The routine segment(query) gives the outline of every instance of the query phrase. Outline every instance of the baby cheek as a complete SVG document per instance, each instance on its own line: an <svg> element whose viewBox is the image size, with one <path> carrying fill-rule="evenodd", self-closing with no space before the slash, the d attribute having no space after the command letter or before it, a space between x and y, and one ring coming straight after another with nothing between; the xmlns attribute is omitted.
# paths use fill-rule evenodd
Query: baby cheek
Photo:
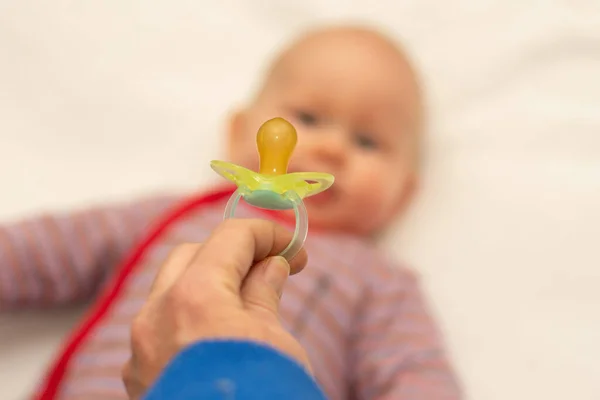
<svg viewBox="0 0 600 400"><path fill-rule="evenodd" d="M258 171L259 167L259 158L257 152L244 151L244 152L241 157L241 160L239 160L239 165L252 170L254 171Z"/></svg>
<svg viewBox="0 0 600 400"><path fill-rule="evenodd" d="M368 211L372 214L376 214L382 208L384 208L389 197L389 187L383 176L368 174L361 179L360 192L357 197L359 197L360 207Z"/></svg>

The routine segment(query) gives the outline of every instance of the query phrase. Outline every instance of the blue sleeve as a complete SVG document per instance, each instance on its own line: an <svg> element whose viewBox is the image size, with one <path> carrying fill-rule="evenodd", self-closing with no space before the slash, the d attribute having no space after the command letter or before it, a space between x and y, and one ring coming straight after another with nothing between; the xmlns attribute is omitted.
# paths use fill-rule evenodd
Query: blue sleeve
<svg viewBox="0 0 600 400"><path fill-rule="evenodd" d="M236 340L216 340L214 341L200 341L188 347L178 354L167 366L145 396L144 400L193 400L197 399L210 400L326 400L326 398L313 378L294 360L270 347L256 342Z"/></svg>

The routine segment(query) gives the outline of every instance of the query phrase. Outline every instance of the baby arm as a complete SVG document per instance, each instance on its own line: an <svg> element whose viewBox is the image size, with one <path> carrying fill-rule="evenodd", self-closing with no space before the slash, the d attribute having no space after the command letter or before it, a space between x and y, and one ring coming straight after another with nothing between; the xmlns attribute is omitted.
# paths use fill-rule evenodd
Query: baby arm
<svg viewBox="0 0 600 400"><path fill-rule="evenodd" d="M70 214L54 215L44 215L38 218L22 221L0 228L0 310L28 307L43 307L71 303L91 297L103 280L118 264L129 249L144 233L150 222L174 200L167 198L156 198L120 206L85 210Z"/></svg>
<svg viewBox="0 0 600 400"><path fill-rule="evenodd" d="M355 380L358 398L362 400L381 400L385 399L404 400L442 400L457 400L461 398L460 390L444 352L443 346L434 323L424 303L415 277L404 270L389 271L391 275L373 285L366 304L359 319L354 358L356 361Z"/></svg>

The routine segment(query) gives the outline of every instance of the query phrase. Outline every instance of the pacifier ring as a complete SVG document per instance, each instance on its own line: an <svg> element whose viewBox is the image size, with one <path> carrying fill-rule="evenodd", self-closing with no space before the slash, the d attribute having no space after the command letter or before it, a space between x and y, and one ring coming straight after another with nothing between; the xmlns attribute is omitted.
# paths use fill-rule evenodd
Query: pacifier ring
<svg viewBox="0 0 600 400"><path fill-rule="evenodd" d="M303 246L308 233L308 217L305 205L299 195L293 191L288 191L285 195L291 202L293 206L295 217L295 227L293 237L288 245L279 255L289 261L294 258ZM224 213L224 220L234 218L235 212L240 201L244 196L245 191L241 188L238 188L231 196L228 201Z"/></svg>

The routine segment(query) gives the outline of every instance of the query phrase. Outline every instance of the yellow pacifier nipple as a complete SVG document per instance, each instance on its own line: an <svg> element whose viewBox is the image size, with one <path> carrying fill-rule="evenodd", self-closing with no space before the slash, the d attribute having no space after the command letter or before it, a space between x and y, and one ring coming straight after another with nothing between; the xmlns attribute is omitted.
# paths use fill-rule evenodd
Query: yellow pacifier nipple
<svg viewBox="0 0 600 400"><path fill-rule="evenodd" d="M287 173L288 165L298 140L297 133L293 125L284 119L277 117L264 122L260 127L257 133L256 140L259 157L259 173L237 165L227 162L215 160L211 161L211 167L220 175L236 184L241 195L249 204L262 208L275 209L289 209L294 207L293 203L326 190L333 184L334 178L331 174L312 172L303 172Z"/></svg>
<svg viewBox="0 0 600 400"><path fill-rule="evenodd" d="M259 173L265 175L286 175L289 162L297 142L297 133L293 125L284 119L278 117L267 121L259 128L257 135L257 144L259 156Z"/></svg>

